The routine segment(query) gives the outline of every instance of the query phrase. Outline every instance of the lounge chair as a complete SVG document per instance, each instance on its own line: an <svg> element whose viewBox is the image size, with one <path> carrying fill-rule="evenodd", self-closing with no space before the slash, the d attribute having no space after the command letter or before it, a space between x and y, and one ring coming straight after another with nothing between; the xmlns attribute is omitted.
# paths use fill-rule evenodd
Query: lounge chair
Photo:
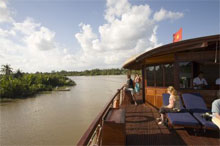
<svg viewBox="0 0 220 146"><path fill-rule="evenodd" d="M201 116L202 114L206 112L210 112L210 111L207 107L204 101L204 100L200 94L196 93L185 93L183 94L182 95L183 99L185 107L186 107L186 109L190 111L193 115L202 125L205 131L205 129L212 129L217 130L218 128L212 121L208 121Z"/></svg>
<svg viewBox="0 0 220 146"><path fill-rule="evenodd" d="M198 121L188 112L187 112L183 106L181 101L180 100L181 111L177 113L167 113L168 123L169 128L171 125L172 127L175 126L187 127L194 128L194 130L201 127L200 126L200 125ZM162 95L163 97L163 105L167 105L169 104L169 100L170 94L164 94Z"/></svg>

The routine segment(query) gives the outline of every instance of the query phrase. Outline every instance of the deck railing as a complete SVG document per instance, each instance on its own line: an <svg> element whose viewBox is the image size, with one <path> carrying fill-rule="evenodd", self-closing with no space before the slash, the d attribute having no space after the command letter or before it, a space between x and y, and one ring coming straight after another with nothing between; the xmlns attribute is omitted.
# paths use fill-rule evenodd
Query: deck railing
<svg viewBox="0 0 220 146"><path fill-rule="evenodd" d="M104 118L110 108L115 108L121 105L123 99L121 98L123 93L121 92L123 88L122 86L120 89L118 89L116 93L112 98L105 106L102 111L101 111L90 125L86 132L84 134L78 142L77 145L100 145L101 143L101 135L103 123Z"/></svg>

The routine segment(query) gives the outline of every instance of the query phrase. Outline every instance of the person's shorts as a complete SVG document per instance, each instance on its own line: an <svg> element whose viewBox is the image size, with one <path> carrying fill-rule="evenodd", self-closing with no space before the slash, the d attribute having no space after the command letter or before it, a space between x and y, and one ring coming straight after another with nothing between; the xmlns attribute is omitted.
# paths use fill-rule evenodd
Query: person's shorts
<svg viewBox="0 0 220 146"><path fill-rule="evenodd" d="M132 88L127 88L124 90L129 91L130 91L132 96L134 95L134 89Z"/></svg>

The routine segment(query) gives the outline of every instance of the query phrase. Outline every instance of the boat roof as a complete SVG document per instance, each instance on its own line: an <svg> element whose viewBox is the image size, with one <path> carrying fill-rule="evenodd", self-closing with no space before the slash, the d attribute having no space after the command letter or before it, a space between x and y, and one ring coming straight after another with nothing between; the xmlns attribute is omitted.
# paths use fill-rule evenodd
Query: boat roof
<svg viewBox="0 0 220 146"><path fill-rule="evenodd" d="M210 42L213 42L220 41L220 34L215 35L207 36L195 38L184 40L177 42L168 44L154 48L145 52L132 57L125 62L123 66L123 68L130 69L140 69L142 68L142 64L140 63L143 59L147 59L148 58L153 57L170 54L174 53L179 52L187 51L200 48L207 47Z"/></svg>

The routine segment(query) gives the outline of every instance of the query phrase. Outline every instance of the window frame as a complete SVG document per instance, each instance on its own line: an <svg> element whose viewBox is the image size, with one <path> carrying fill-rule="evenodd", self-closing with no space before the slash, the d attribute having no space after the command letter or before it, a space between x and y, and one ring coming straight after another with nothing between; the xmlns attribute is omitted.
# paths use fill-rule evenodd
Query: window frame
<svg viewBox="0 0 220 146"><path fill-rule="evenodd" d="M166 80L165 69L164 65L168 64L172 64L173 66L173 76L175 71L174 62L169 62L167 63L157 64L153 64L145 66L145 71L146 87L154 87L163 88L168 86L164 86L166 85ZM163 77L162 81L163 79L162 83L162 86L157 86L156 80L157 76L156 78L156 72L155 67L157 66L161 66L162 70L162 79ZM153 75L154 79L153 78L154 83L153 86L149 86L148 83L147 68L149 67L154 67ZM173 87L174 85L174 75L173 77Z"/></svg>

